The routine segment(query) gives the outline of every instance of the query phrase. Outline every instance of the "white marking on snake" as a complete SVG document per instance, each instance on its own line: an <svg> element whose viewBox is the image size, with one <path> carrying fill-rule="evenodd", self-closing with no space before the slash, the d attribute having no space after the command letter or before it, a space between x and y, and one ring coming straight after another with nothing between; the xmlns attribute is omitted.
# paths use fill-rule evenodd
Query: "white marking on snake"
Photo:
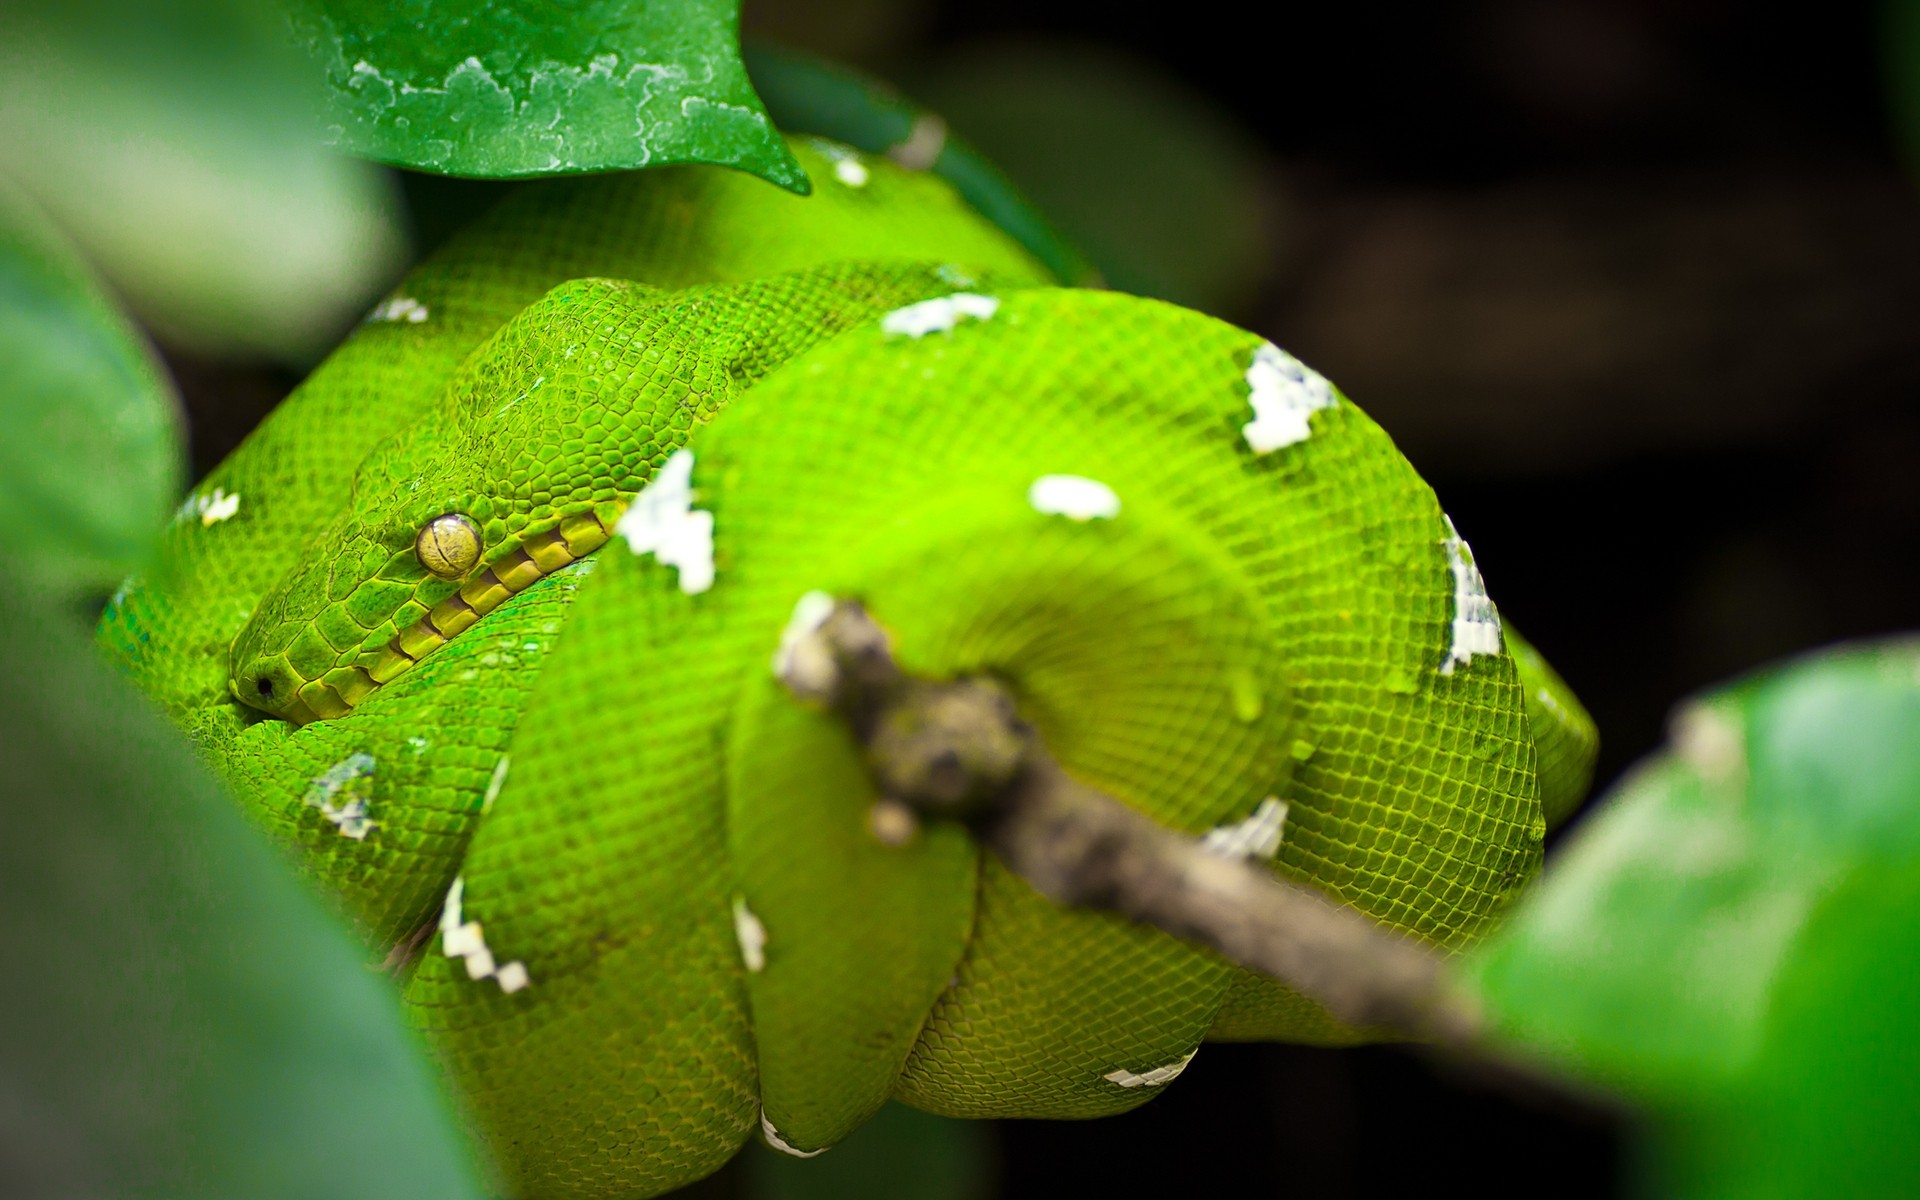
<svg viewBox="0 0 1920 1200"><path fill-rule="evenodd" d="M798 599L770 663L775 677L799 692L810 695L827 691L837 671L830 652L813 635L832 613L835 603L834 598L824 591L810 590Z"/></svg>
<svg viewBox="0 0 1920 1200"><path fill-rule="evenodd" d="M1103 1078L1124 1088L1149 1087L1158 1087L1170 1082L1181 1074L1197 1053L1197 1049L1177 1061L1137 1074L1124 1068L1105 1074Z"/></svg>
<svg viewBox="0 0 1920 1200"><path fill-rule="evenodd" d="M678 569L679 590L690 595L707 591L714 581L712 513L692 509L693 492L690 480L695 458L690 450L677 450L635 498L616 526L616 534L625 538L634 555L653 553L662 564Z"/></svg>
<svg viewBox="0 0 1920 1200"><path fill-rule="evenodd" d="M824 1153L830 1146L811 1151L802 1151L792 1146L783 1139L767 1117L763 1108L760 1119L763 1137L769 1146L781 1152L797 1158L808 1159Z"/></svg>
<svg viewBox="0 0 1920 1200"><path fill-rule="evenodd" d="M1202 847L1209 852L1228 858L1247 858L1272 859L1282 843L1289 805L1275 797L1268 797L1259 804L1253 813L1241 821L1217 826L1202 837Z"/></svg>
<svg viewBox="0 0 1920 1200"><path fill-rule="evenodd" d="M1028 490L1028 501L1035 510L1043 514L1058 515L1082 522L1092 519L1111 519L1119 514L1121 503L1116 493L1105 484L1089 478L1072 475L1044 475L1035 480Z"/></svg>
<svg viewBox="0 0 1920 1200"><path fill-rule="evenodd" d="M430 315L429 308L413 298L401 294L388 298L375 307L366 318L367 323L384 322L402 322L416 324L426 321Z"/></svg>
<svg viewBox="0 0 1920 1200"><path fill-rule="evenodd" d="M1329 381L1268 341L1260 344L1244 376L1250 388L1249 400L1255 417L1241 428L1249 448L1258 456L1308 439L1312 433L1308 419L1312 412L1333 408L1338 400Z"/></svg>
<svg viewBox="0 0 1920 1200"><path fill-rule="evenodd" d="M305 805L319 809L322 815L336 826L340 835L362 841L377 824L370 816L371 783L376 761L367 753L357 752L335 764L310 782L303 799Z"/></svg>
<svg viewBox="0 0 1920 1200"><path fill-rule="evenodd" d="M863 188L869 181L870 175L857 150L844 144L823 138L811 138L809 144L832 163L835 177L842 184L851 188Z"/></svg>
<svg viewBox="0 0 1920 1200"><path fill-rule="evenodd" d="M1446 657L1439 667L1439 674L1451 675L1456 667L1467 664L1474 656L1498 654L1501 642L1501 624L1496 610L1487 593L1483 579L1475 564L1471 549L1459 535L1450 518L1444 517L1447 535L1443 542L1454 581L1453 613L1451 639Z"/></svg>
<svg viewBox="0 0 1920 1200"><path fill-rule="evenodd" d="M912 304L890 312L882 318L881 327L885 334L909 336L916 339L933 332L951 332L963 317L983 321L993 318L1001 303L998 298L974 293L961 292Z"/></svg>
<svg viewBox="0 0 1920 1200"><path fill-rule="evenodd" d="M747 905L743 897L735 897L732 907L734 928L743 963L750 973L757 973L764 969L766 961L764 951L768 939L765 927Z"/></svg>
<svg viewBox="0 0 1920 1200"><path fill-rule="evenodd" d="M530 976L523 962L517 960L496 966L493 954L485 941L481 923L463 920L464 878L456 875L447 892L439 925L443 952L447 957L462 959L469 978L476 981L492 977L504 993L516 992L530 986Z"/></svg>
<svg viewBox="0 0 1920 1200"><path fill-rule="evenodd" d="M483 797L481 812L483 816L490 811L503 788L508 774L510 763L510 755L502 754L491 776Z"/></svg>
<svg viewBox="0 0 1920 1200"><path fill-rule="evenodd" d="M176 511L175 520L182 521L197 517L204 528L226 521L237 514L241 500L237 493L229 493L217 486L208 494L189 496Z"/></svg>

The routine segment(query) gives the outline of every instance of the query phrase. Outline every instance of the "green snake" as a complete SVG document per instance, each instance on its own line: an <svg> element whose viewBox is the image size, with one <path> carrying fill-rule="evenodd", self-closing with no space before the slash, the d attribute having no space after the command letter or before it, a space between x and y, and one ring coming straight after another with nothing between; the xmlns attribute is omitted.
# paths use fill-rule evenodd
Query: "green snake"
<svg viewBox="0 0 1920 1200"><path fill-rule="evenodd" d="M517 1196L652 1196L715 1170L752 1134L800 1156L828 1149L890 1098L954 1116L1088 1117L1124 1111L1157 1094L1206 1040L1363 1041L1301 996L1156 931L1047 903L954 825L883 843L869 825L876 797L845 728L786 693L774 668L833 597L858 597L888 631L903 667L933 677L996 676L1068 771L1227 854L1262 856L1402 931L1451 949L1479 934L1538 867L1547 820L1577 803L1593 753L1592 726L1562 682L1500 622L1468 547L1387 436L1325 380L1254 334L1151 299L1055 286L1042 266L934 178L827 142L794 141L817 192L803 200L736 173L695 167L529 185L429 258L181 507L157 570L122 587L102 620L101 641L194 738L256 820L291 848L397 978L408 1014L442 1064L506 1191Z"/></svg>

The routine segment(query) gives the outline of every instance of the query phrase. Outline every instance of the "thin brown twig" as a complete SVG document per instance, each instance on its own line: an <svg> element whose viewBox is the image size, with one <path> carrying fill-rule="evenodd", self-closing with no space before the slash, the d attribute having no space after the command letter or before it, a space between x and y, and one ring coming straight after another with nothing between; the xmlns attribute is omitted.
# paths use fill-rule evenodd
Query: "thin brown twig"
<svg viewBox="0 0 1920 1200"><path fill-rule="evenodd" d="M1481 1022L1472 1004L1448 986L1440 957L1421 944L1384 929L1356 910L1274 875L1263 863L1225 855L1151 820L1120 801L1071 777L1021 719L1006 691L991 680L926 681L902 674L893 659L886 634L858 603L841 600L814 630L791 645L782 659L782 679L797 695L842 713L864 746L881 794L920 817L962 819L1014 872L1060 904L1109 910L1218 951L1230 959L1278 979L1349 1024L1459 1047L1477 1042Z"/></svg>

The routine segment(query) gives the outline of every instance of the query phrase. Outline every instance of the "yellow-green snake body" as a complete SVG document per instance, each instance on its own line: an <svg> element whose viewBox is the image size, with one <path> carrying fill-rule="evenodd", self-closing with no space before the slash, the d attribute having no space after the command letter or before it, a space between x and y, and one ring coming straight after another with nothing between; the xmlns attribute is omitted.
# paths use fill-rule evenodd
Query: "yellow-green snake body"
<svg viewBox="0 0 1920 1200"><path fill-rule="evenodd" d="M1259 854L1397 928L1447 947L1473 937L1538 867L1545 812L1578 798L1592 730L1565 687L1500 624L1468 548L1388 437L1322 379L1258 337L1196 313L1126 295L1054 288L1037 263L931 179L837 147L795 142L820 191L804 201L745 177L697 167L529 187L430 259L182 506L160 571L121 590L101 639L195 737L260 822L287 843L399 977L407 1010L442 1062L511 1195L649 1196L714 1170L752 1133L800 1155L827 1149L890 1097L952 1115L1082 1117L1124 1111L1157 1093L1206 1039L1357 1040L1312 1003L1201 950L1105 915L1057 910L955 828L929 825L901 846L873 836L873 790L846 729L782 689L773 662L833 596L858 597L891 634L902 666L933 677L996 676L1068 771L1227 853Z"/></svg>

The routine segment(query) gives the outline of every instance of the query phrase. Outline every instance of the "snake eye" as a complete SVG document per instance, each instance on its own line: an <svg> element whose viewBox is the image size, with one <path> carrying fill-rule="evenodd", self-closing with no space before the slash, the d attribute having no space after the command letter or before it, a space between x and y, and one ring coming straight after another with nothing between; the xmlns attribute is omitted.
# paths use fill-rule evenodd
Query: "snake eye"
<svg viewBox="0 0 1920 1200"><path fill-rule="evenodd" d="M471 519L461 513L448 513L431 519L417 534L414 548L419 562L432 574L443 579L456 579L465 575L478 562L483 541L480 529Z"/></svg>

